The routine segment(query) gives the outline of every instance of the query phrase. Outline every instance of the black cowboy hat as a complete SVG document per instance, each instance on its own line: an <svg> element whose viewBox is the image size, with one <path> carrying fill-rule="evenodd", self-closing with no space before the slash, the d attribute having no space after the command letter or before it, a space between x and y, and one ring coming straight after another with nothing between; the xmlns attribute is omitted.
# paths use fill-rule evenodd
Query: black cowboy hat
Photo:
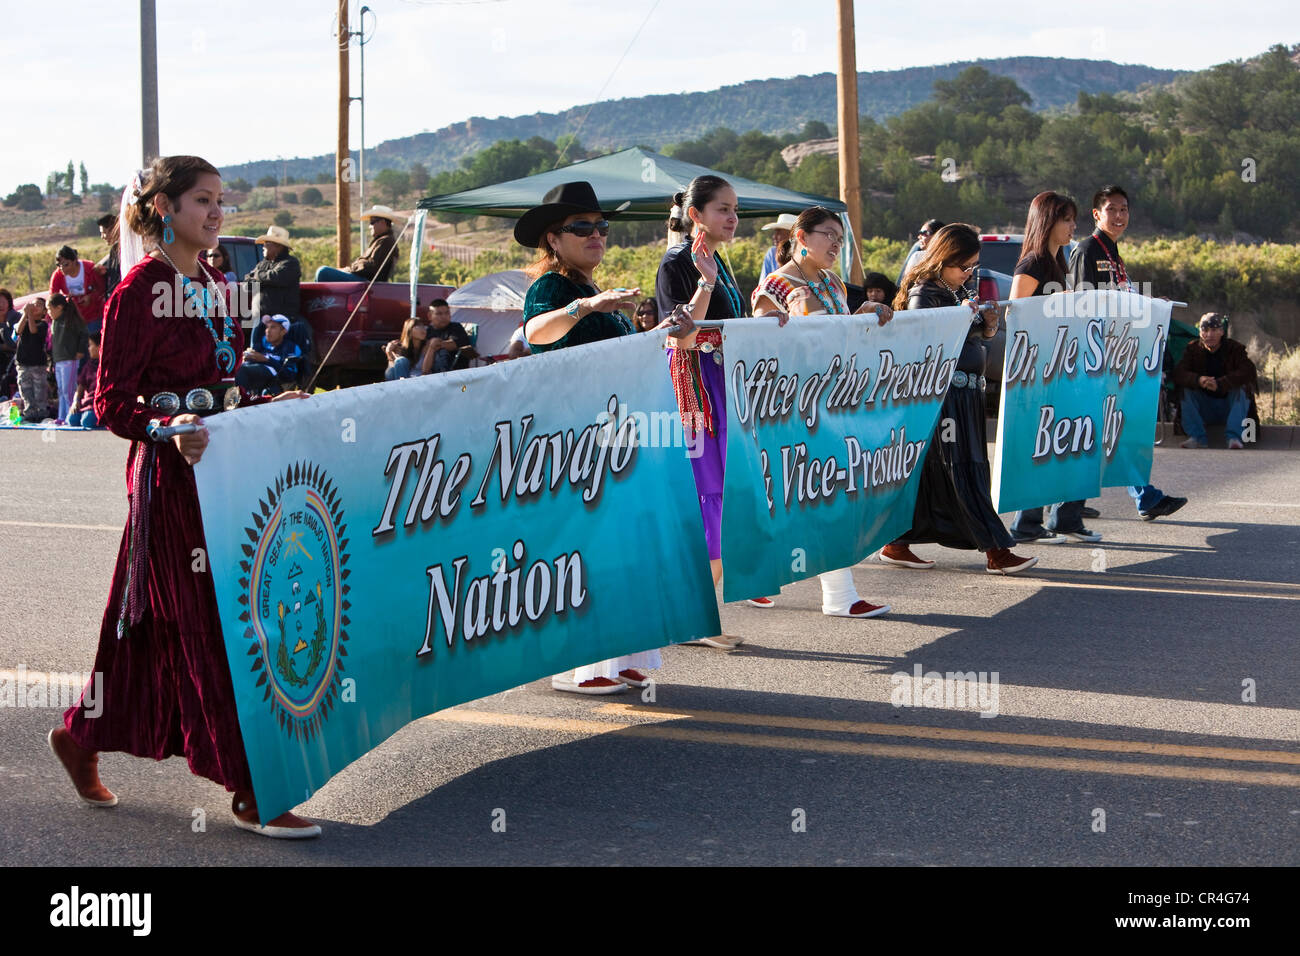
<svg viewBox="0 0 1300 956"><path fill-rule="evenodd" d="M591 183L583 181L562 184L553 188L544 195L542 204L526 211L518 220L514 229L514 238L524 247L537 248L545 231L553 224L575 214L590 213L599 215L606 219L612 218L616 213L602 211Z"/></svg>

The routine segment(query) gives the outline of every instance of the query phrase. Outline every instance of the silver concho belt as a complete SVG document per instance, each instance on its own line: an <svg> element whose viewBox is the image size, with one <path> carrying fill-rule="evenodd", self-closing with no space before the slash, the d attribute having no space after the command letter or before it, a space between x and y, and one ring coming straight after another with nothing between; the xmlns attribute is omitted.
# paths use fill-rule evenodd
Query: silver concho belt
<svg viewBox="0 0 1300 956"><path fill-rule="evenodd" d="M978 376L960 371L955 371L952 376L951 384L955 387L960 388L977 388L983 391L986 387L986 378L983 374Z"/></svg>
<svg viewBox="0 0 1300 956"><path fill-rule="evenodd" d="M184 411L204 416L234 409L240 404L241 398L238 386L232 385L215 385L191 389L185 394L183 402L178 393L169 391L156 393L148 401L148 406L164 415L173 415Z"/></svg>

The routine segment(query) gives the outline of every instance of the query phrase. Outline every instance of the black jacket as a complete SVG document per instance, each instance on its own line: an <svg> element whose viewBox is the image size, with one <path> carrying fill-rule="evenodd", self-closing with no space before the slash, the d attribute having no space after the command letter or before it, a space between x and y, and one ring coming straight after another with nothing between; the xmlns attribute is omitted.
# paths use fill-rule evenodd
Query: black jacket
<svg viewBox="0 0 1300 956"><path fill-rule="evenodd" d="M285 250L274 260L263 258L245 277L244 282L257 282L256 293L253 300L253 317L258 320L267 315L284 315L292 320L300 316L300 297L301 267L298 259Z"/></svg>

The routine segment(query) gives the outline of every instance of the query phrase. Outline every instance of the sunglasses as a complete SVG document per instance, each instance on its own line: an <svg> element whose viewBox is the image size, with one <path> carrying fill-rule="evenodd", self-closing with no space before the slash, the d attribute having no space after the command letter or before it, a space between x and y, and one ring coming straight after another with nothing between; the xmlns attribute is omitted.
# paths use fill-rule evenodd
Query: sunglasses
<svg viewBox="0 0 1300 956"><path fill-rule="evenodd" d="M932 235L932 232L928 231L921 231L916 234L918 238L928 237Z"/></svg>
<svg viewBox="0 0 1300 956"><path fill-rule="evenodd" d="M591 236L593 231L604 237L608 236L610 225L607 220L602 219L595 222L580 220L561 227L558 232L571 233L580 238L586 238Z"/></svg>

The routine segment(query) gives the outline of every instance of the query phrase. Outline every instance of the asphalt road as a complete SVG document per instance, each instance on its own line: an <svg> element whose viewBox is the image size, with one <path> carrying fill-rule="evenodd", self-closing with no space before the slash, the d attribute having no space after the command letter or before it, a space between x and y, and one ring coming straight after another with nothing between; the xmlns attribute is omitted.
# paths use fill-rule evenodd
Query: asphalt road
<svg viewBox="0 0 1300 956"><path fill-rule="evenodd" d="M417 721L344 770L298 811L323 823L322 839L296 844L259 839L232 826L224 791L189 774L183 762L103 755L101 775L122 799L111 811L83 808L44 742L58 709L0 704L0 865L630 864L1300 864L1300 665L1296 651L1300 577L1300 452L1158 448L1154 480L1192 502L1172 519L1142 523L1122 488L1101 497L1103 543L1027 549L1042 559L1030 576L991 578L975 553L920 547L940 565L930 572L888 568L869 559L853 571L862 596L894 606L891 615L866 622L823 617L816 581L787 586L773 611L728 604L721 610L725 630L748 638L734 653L685 646L667 649L652 703L633 693L599 699L554 693L543 680ZM0 431L0 683L17 671L72 672L90 668L125 513L124 442L110 435ZM997 716L973 708L893 707L894 673L997 672Z"/></svg>

